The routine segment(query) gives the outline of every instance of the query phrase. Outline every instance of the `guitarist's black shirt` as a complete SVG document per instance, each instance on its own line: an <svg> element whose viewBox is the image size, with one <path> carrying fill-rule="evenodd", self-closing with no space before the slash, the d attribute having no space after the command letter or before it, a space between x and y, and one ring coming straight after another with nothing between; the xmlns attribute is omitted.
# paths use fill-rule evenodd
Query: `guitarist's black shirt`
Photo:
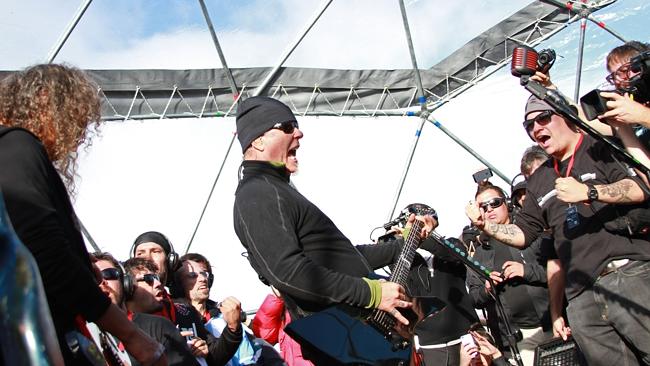
<svg viewBox="0 0 650 366"><path fill-rule="evenodd" d="M278 166L262 161L243 161L242 166L242 178L237 189L234 206L234 225L237 235L248 252L248 258L255 271L284 295L288 307L299 316L309 312L318 311L335 304L346 304L356 307L364 307L369 304L371 295L369 285L362 279L375 269L392 263L399 255L402 241L385 244L354 246L325 214L289 184L289 175L284 166ZM296 309L291 309L291 305L296 305Z"/></svg>
<svg viewBox="0 0 650 366"><path fill-rule="evenodd" d="M99 288L95 280L88 254L77 224L77 220L65 187L59 175L50 161L42 144L32 133L22 129L8 129L0 125L0 186L11 222L18 236L34 257L38 266L61 348L67 365L76 364L70 358L63 335L67 332L75 329L74 316L81 315L88 321L94 321L104 313L110 304L110 300Z"/></svg>

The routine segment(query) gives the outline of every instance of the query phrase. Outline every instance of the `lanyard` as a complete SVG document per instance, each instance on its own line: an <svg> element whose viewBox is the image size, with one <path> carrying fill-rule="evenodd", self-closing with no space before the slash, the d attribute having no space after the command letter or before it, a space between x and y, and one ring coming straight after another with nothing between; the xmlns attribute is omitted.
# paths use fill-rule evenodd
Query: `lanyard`
<svg viewBox="0 0 650 366"><path fill-rule="evenodd" d="M576 153L581 144L583 140L584 135L580 134L579 140L574 148L574 150L569 162L567 169L566 176L564 177L569 177L573 166ZM555 172L559 175L557 176L561 176L558 166L557 158L553 160Z"/></svg>

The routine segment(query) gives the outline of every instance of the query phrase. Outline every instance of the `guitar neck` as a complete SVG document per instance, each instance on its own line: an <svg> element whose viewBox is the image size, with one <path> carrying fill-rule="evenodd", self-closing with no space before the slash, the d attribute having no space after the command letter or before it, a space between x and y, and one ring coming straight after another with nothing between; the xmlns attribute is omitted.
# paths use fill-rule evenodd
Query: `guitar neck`
<svg viewBox="0 0 650 366"><path fill-rule="evenodd" d="M389 280L404 286L406 283L412 262L417 248L419 244L419 236L418 234L421 230L424 224L420 221L416 220L411 227L399 257L393 269Z"/></svg>
<svg viewBox="0 0 650 366"><path fill-rule="evenodd" d="M389 281L405 286L412 262L419 243L419 234L424 224L420 221L416 220L411 227L404 244L403 248L390 276ZM386 312L375 308L369 320L374 327L388 337L391 333L396 321L394 317Z"/></svg>

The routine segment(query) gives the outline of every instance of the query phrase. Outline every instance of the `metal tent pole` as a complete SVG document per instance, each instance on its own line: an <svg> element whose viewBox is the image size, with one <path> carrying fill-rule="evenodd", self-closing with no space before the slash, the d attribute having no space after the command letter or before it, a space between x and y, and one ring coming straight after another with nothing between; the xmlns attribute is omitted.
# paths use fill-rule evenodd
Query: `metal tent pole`
<svg viewBox="0 0 650 366"><path fill-rule="evenodd" d="M266 88L272 79L277 73L284 63L299 44L314 25L330 4L331 4L332 0L327 0L323 2L323 3L319 11L317 11L306 27L297 39L293 42L292 46L287 49L281 57L278 63L267 75L260 85L254 90L253 96L257 96L261 94Z"/></svg>
<svg viewBox="0 0 650 366"><path fill-rule="evenodd" d="M574 101L578 102L580 95L580 88L581 76L583 60L584 49L586 28L586 18L583 17L580 21L580 32L579 41L577 62L576 71L576 75L574 91Z"/></svg>
<svg viewBox="0 0 650 366"><path fill-rule="evenodd" d="M79 218L78 222L80 226L80 230L85 238L87 239L89 243L92 247L95 252L101 252L100 248L91 236L90 234L86 228L83 224Z"/></svg>
<svg viewBox="0 0 650 366"><path fill-rule="evenodd" d="M238 95L238 91L237 86L232 73L228 66L219 42L211 20L206 6L204 0L198 0L212 38L213 42L218 54L223 69L225 73L229 83L231 90L233 94L233 99L236 100Z"/></svg>
<svg viewBox="0 0 650 366"><path fill-rule="evenodd" d="M213 42L218 54L222 67L227 78L233 95L234 103L237 103L239 99L239 92L232 73L228 66L219 42L206 6L204 0L198 0L212 38ZM236 134L233 134L226 151L225 155L211 188L196 225L188 242L184 252L186 254L188 253L190 248L197 233L212 196L216 187L216 185L223 171L228 157L236 138Z"/></svg>
<svg viewBox="0 0 650 366"><path fill-rule="evenodd" d="M47 64L52 63L58 54L72 32L93 0L86 0L78 9L73 18L73 19L59 39L56 44L50 52L47 57Z"/></svg>
<svg viewBox="0 0 650 366"><path fill-rule="evenodd" d="M272 69L257 89L253 92L253 96L257 96L261 94L272 79L276 75L280 68L302 40L331 3L333 0L326 0L320 9L314 16L305 29L293 44L282 56L277 66ZM236 104L239 100L240 96L238 93L237 87L231 72L227 65L226 61L220 46L206 7L203 0L199 0L200 4L214 43L227 76L235 99ZM233 134L220 167L200 216L199 220L196 225L191 237L185 249L185 253L188 253L195 236L197 232L212 195L234 144L237 134Z"/></svg>
<svg viewBox="0 0 650 366"><path fill-rule="evenodd" d="M92 2L92 0L86 0L77 10L72 20L57 41L54 47L52 48L47 57L47 63L50 64L52 63L60 51L74 29L77 25L84 14ZM86 228L83 224L80 218L77 218L83 235L88 241L91 245L95 251L99 252L100 250L96 243Z"/></svg>
<svg viewBox="0 0 650 366"><path fill-rule="evenodd" d="M606 26L604 22L598 20L593 17L592 12L594 7L590 6L583 1L583 3L570 3L572 2L563 3L557 0L539 0L542 2L561 8L565 8L576 13L580 18L580 36L579 40L577 64L576 79L574 90L574 100L578 102L580 95L580 88L584 49L586 28L586 23L588 19L623 42L627 42L624 38L616 32ZM617 1L613 0L608 2L603 2L608 4ZM600 6L596 8L596 10L600 8Z"/></svg>
<svg viewBox="0 0 650 366"><path fill-rule="evenodd" d="M583 3L572 3L570 2L564 3L558 0L540 0L541 2L549 4L555 6L559 8L565 8L571 11L576 12L577 15L587 19L591 21L609 33L616 38L620 40L624 43L628 42L625 38L611 28L607 27L605 23L596 19L593 17L591 8L593 8L588 5ZM618 0L611 0L609 1L599 1L596 11L613 3Z"/></svg>
<svg viewBox="0 0 650 366"><path fill-rule="evenodd" d="M428 121L438 128L449 137L487 167L491 169L493 172L507 183L510 184L511 180L504 174L482 157L475 151L466 144L434 118L433 116L429 116Z"/></svg>
<svg viewBox="0 0 650 366"><path fill-rule="evenodd" d="M388 220L392 219L398 202L400 197L417 147L424 124L429 114L426 104L426 98L415 54L406 12L403 0L399 0L400 9L408 47L419 96L418 100L421 109L420 113L421 121L414 138L402 175L401 179L394 198L392 207L388 216Z"/></svg>

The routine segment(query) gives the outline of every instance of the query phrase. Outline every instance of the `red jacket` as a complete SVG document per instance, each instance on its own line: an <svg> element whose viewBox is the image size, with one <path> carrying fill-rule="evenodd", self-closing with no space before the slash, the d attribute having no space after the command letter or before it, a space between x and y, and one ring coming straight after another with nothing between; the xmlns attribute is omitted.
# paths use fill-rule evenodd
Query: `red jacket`
<svg viewBox="0 0 650 366"><path fill-rule="evenodd" d="M303 358L300 345L288 335L284 331L284 327L291 321L289 313L285 309L283 300L272 294L268 294L253 319L251 327L255 336L263 339L272 344L279 343L281 356L287 362L288 366L314 366L311 362Z"/></svg>

